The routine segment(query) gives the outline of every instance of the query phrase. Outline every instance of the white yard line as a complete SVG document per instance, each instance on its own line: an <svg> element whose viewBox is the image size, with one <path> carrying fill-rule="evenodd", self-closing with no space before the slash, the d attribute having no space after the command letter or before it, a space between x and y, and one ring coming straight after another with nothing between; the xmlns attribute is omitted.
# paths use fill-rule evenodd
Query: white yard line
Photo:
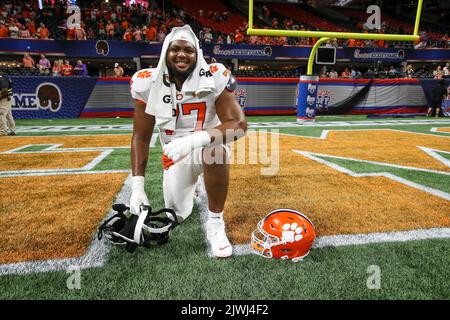
<svg viewBox="0 0 450 320"><path fill-rule="evenodd" d="M15 274L21 274L20 275L40 272L61 271L67 270L71 267L76 267L82 269L100 267L104 265L111 247L111 246L104 237L100 242L97 238L97 230L92 238L91 244L86 253L82 257L76 258L43 260L6 264L0 264L0 275ZM131 175L129 175L124 184L121 190L117 195L114 203L127 203L130 197L131 183ZM103 221L116 213L111 209Z"/></svg>
<svg viewBox="0 0 450 320"><path fill-rule="evenodd" d="M417 171L428 172L436 173L446 175L450 175L450 173L446 172L431 170L421 169L410 167L400 166L381 163L347 158L341 157L337 157L319 154L297 150L291 150L296 153L297 153L317 162L324 164L338 171L349 175L356 178L361 177L384 177L403 184L414 188L431 194L436 196L450 201L450 194L436 189L432 188L410 181L387 172L371 173L362 173L360 174L339 165L317 157L317 156L321 156L347 160L351 160L363 162L371 164L381 165L389 167L399 168Z"/></svg>
<svg viewBox="0 0 450 320"><path fill-rule="evenodd" d="M355 245L363 245L380 243L399 242L404 242L431 239L443 239L450 238L450 228L432 228L428 229L422 229L405 231L393 232L362 234L341 235L325 236L317 237L312 248L337 247ZM252 253L251 244L233 245L233 255L248 255Z"/></svg>

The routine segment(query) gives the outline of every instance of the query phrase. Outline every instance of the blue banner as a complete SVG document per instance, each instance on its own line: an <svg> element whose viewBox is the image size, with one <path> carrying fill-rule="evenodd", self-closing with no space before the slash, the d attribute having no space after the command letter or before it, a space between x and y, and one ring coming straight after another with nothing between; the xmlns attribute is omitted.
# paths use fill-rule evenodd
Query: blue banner
<svg viewBox="0 0 450 320"><path fill-rule="evenodd" d="M376 61L391 62L400 62L407 59L407 52L410 50L400 49L395 49L373 48L345 48L344 47L342 57L346 57L354 62L372 62Z"/></svg>
<svg viewBox="0 0 450 320"><path fill-rule="evenodd" d="M1 38L0 43L0 53L15 54L22 54L28 52L32 54L38 54L43 53L70 57L99 58L107 57L112 58L159 57L161 49L161 44L157 43L150 44L146 43L103 40L68 41L20 39ZM221 59L240 59L263 60L292 59L307 60L312 47L253 45L202 44L202 48L205 56ZM337 61L364 62L380 61L384 62L417 61L439 61L446 62L450 60L450 49L396 49L374 48L338 48L336 52Z"/></svg>
<svg viewBox="0 0 450 320"><path fill-rule="evenodd" d="M93 77L36 77L10 76L13 83L13 103L12 110L14 118L19 119L39 119L62 118L78 118L80 115L89 97L96 84L97 78Z"/></svg>

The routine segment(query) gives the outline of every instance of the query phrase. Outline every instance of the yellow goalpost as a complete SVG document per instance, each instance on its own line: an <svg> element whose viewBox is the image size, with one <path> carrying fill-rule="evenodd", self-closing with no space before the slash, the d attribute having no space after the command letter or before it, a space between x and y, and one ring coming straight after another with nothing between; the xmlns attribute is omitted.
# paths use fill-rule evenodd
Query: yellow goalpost
<svg viewBox="0 0 450 320"><path fill-rule="evenodd" d="M349 39L375 40L406 41L419 41L419 27L422 8L423 0L418 0L415 22L413 34L412 35L392 34L382 34L360 33L337 32L317 31L279 30L281 29L253 29L253 4L254 0L249 0L249 17L247 35L268 36L277 36L300 37L310 37L319 38L315 45L313 47L310 54L308 62L307 75L312 75L314 57L319 46L324 42L332 38Z"/></svg>

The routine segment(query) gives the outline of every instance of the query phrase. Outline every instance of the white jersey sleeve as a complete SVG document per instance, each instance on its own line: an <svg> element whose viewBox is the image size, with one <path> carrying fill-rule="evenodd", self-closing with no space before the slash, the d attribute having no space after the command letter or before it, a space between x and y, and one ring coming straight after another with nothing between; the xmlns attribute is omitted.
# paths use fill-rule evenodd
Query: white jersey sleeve
<svg viewBox="0 0 450 320"><path fill-rule="evenodd" d="M214 79L216 88L214 93L215 97L216 100L226 88L231 76L231 71L226 68L223 64L219 63L213 63L209 65L210 71L212 72Z"/></svg>
<svg viewBox="0 0 450 320"><path fill-rule="evenodd" d="M156 76L156 68L151 68L147 69L143 69L136 72L132 77L130 82L131 92L132 97L136 100L141 102L146 103L149 97L152 77Z"/></svg>

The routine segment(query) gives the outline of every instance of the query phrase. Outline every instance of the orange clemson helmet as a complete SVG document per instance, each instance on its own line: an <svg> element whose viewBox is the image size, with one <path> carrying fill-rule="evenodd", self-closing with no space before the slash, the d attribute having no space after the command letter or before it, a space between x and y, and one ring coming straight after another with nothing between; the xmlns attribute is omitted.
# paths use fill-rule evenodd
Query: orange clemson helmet
<svg viewBox="0 0 450 320"><path fill-rule="evenodd" d="M316 235L313 224L307 216L297 211L289 209L278 209L271 212L257 224L257 229L253 231L251 247L253 252L264 257L287 260L289 259L295 262L300 261L309 254L311 246L313 245Z"/></svg>

